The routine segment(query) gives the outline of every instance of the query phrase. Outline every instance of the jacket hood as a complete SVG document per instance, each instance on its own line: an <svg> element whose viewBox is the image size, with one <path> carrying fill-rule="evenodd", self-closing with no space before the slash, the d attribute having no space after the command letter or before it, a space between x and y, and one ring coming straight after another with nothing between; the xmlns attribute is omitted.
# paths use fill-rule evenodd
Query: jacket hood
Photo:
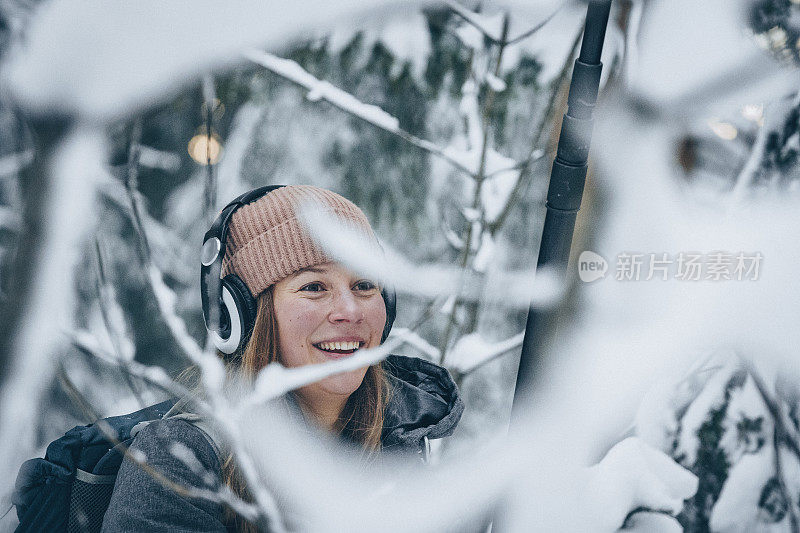
<svg viewBox="0 0 800 533"><path fill-rule="evenodd" d="M394 355L389 355L383 364L391 387L389 399L384 415L384 428L382 436L382 449L387 450L419 450L425 437L432 439L442 438L452 434L463 413L464 404L459 395L456 385L447 370L437 365L419 358Z"/></svg>

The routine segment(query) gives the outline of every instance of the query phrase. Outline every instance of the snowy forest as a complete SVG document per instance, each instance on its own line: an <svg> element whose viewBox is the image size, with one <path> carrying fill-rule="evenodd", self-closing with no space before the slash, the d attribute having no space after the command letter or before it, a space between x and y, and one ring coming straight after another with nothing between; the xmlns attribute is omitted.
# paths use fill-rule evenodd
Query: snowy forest
<svg viewBox="0 0 800 533"><path fill-rule="evenodd" d="M73 427L129 413L187 392L179 377L188 366L199 367L208 415L223 427L253 494L252 501L239 500L221 487L196 496L223 502L264 531L575 531L800 532L800 291L800 75L800 0L613 0L605 36L587 177L565 277L536 269L553 164L590 2L584 0L260 2L85 3L72 0L2 0L0 12L0 532L18 527L14 484L20 467ZM228 201L249 190L271 184L311 184L337 192L362 208L386 251L397 296L397 317L387 342L321 368L266 366L251 389L232 395L225 390L222 365L207 337L200 297L200 251L206 231ZM254 413L289 391L329 375L380 361L392 352L444 365L458 386L466 408L454 435L430 442L430 463L418 469L389 464L361 473L349 452L305 442L274 418L253 422ZM528 396L514 395L529 306L552 317L532 338L539 356ZM355 270L372 267L325 219L309 222L321 241ZM275 501L278 492L304 520L296 529ZM270 454L254 442L269 434Z"/></svg>

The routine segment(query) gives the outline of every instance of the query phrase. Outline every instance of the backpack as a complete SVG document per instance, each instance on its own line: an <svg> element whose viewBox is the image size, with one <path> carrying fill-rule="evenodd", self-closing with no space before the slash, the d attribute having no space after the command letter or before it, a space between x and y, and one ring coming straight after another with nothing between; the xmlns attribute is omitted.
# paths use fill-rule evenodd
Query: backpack
<svg viewBox="0 0 800 533"><path fill-rule="evenodd" d="M172 415L171 411L177 400L173 398L129 414L102 419L110 433L116 437L116 442L98 427L99 421L86 426L77 426L68 431L65 435L49 444L44 458L31 459L22 464L17 476L13 498L20 523L15 532L99 532L112 494L117 474L127 449L138 432L150 422L167 417L184 418L198 426L198 416L189 414Z"/></svg>

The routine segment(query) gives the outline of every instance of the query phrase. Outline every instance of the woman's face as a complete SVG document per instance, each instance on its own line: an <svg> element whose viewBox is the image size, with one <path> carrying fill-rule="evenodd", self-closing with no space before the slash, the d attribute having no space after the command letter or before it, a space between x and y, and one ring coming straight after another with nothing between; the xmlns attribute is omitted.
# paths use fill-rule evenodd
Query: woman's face
<svg viewBox="0 0 800 533"><path fill-rule="evenodd" d="M385 305L379 287L370 280L355 276L339 264L326 263L302 270L276 283L274 287L274 305L279 335L280 361L284 366L294 367L325 362L348 356L359 348L379 346L386 319ZM360 386L366 372L367 367L334 375L300 389L300 395L317 399L335 396L346 398Z"/></svg>

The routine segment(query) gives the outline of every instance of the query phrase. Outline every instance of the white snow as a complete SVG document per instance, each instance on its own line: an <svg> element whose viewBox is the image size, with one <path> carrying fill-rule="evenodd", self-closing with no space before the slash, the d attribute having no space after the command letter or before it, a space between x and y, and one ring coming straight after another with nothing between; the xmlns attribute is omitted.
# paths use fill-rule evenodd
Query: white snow
<svg viewBox="0 0 800 533"><path fill-rule="evenodd" d="M489 72L486 76L486 81L493 91L497 92L501 92L505 91L507 87L505 81L493 74L494 73Z"/></svg>
<svg viewBox="0 0 800 533"><path fill-rule="evenodd" d="M589 469L589 477L586 483L584 496L589 509L588 516L595 516L599 521L592 526L600 530L610 530L619 525L630 510L639 507L669 511L674 514L679 513L683 506L683 500L693 495L697 489L698 481L696 476L676 463L667 455L636 438L628 438L615 445L599 464Z"/></svg>
<svg viewBox="0 0 800 533"><path fill-rule="evenodd" d="M762 488L774 473L774 447L768 444L760 453L743 455L731 468L724 485L711 514L709 525L712 531L724 533L744 533L752 531L763 531L765 524L758 524L758 503ZM789 531L783 527L777 530Z"/></svg>
<svg viewBox="0 0 800 533"><path fill-rule="evenodd" d="M472 268L477 272L485 272L495 260L495 254L496 246L494 239L489 231L483 231L481 235L480 242L473 263Z"/></svg>
<svg viewBox="0 0 800 533"><path fill-rule="evenodd" d="M27 106L40 111L56 109L99 118L112 118L124 116L173 94L186 83L197 80L211 68L225 68L239 61L241 51L254 46L276 47L294 36L330 28L344 20L356 20L369 13L377 17L399 6L397 0L344 0L334 3L316 0L289 4L240 0L221 4L207 0L178 0L166 6L154 0L149 0L123 5L56 0L41 5L26 31L26 42L16 50L3 69L5 82L10 85L16 97ZM404 10L423 2L413 1L404 3Z"/></svg>
<svg viewBox="0 0 800 533"><path fill-rule="evenodd" d="M519 164L514 160L501 154L492 148L487 148L484 160L484 178L481 191L481 204L486 221L490 223L497 219L507 202L519 178ZM481 140L474 148L466 150L460 147L460 141L456 139L456 142L444 149L445 154L456 161L474 175L479 175L481 160ZM471 196L469 187L474 187L474 184L467 184L467 195Z"/></svg>

